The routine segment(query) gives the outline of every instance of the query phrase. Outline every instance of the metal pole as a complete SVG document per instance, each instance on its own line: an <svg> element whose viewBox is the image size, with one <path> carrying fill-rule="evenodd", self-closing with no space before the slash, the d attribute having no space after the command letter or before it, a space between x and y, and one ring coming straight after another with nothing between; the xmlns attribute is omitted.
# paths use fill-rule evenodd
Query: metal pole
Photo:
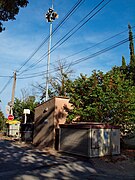
<svg viewBox="0 0 135 180"><path fill-rule="evenodd" d="M58 14L56 12L52 12L54 11L53 8L54 0L52 0L52 8L49 8L49 9L46 15L47 22L50 22L50 33L48 45L48 53L47 68L46 83L46 98L45 99L47 102L48 98L48 92L49 86L48 88L49 84L49 77L50 63L50 52L51 46L52 32L52 22L56 19L54 18L58 18Z"/></svg>
<svg viewBox="0 0 135 180"><path fill-rule="evenodd" d="M16 70L14 73L14 80L13 84L12 91L11 104L10 109L11 113L10 111L11 115L13 115L13 111L14 101L15 92L16 82Z"/></svg>
<svg viewBox="0 0 135 180"><path fill-rule="evenodd" d="M52 10L53 8L54 0L52 0Z"/></svg>
<svg viewBox="0 0 135 180"><path fill-rule="evenodd" d="M25 112L25 117L24 124L26 124L27 120L27 114Z"/></svg>
<svg viewBox="0 0 135 180"><path fill-rule="evenodd" d="M52 21L50 24L50 35L48 45L48 55L47 66L47 70L46 83L46 102L48 99L48 89L49 81L49 77L50 63L50 52L51 44L52 30Z"/></svg>

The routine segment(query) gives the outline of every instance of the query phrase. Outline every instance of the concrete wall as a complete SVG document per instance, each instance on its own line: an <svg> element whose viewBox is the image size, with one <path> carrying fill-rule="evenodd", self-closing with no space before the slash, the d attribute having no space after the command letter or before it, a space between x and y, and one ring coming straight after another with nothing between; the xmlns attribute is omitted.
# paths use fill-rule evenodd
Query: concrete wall
<svg viewBox="0 0 135 180"><path fill-rule="evenodd" d="M69 103L69 99L63 98L55 97L51 99L35 108L35 114L34 127L34 131L33 144L39 147L53 147L54 149L55 143L55 128L59 128L59 124L61 124L65 123L67 114L64 109L64 105L70 106Z"/></svg>

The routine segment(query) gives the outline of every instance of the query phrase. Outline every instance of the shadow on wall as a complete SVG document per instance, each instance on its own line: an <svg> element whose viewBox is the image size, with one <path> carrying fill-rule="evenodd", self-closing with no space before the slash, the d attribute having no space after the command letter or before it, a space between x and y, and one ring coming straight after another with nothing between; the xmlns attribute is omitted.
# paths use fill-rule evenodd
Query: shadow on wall
<svg viewBox="0 0 135 180"><path fill-rule="evenodd" d="M67 114L64 109L64 105L60 108L62 109L58 109L57 105L55 108L56 112L54 115L54 118L56 122L55 124L56 128L59 128L59 124L64 124L66 122L66 118Z"/></svg>
<svg viewBox="0 0 135 180"><path fill-rule="evenodd" d="M34 128L33 143L35 146L42 147L42 148L45 147L52 147L53 145L53 140L52 136L53 138L54 125L51 119L53 115L54 111L55 108L53 107L51 108L46 112L38 116L35 120Z"/></svg>
<svg viewBox="0 0 135 180"><path fill-rule="evenodd" d="M43 113L36 118L35 122L35 126L37 126L37 127L41 124L45 123L45 119L46 121L53 112L54 112L55 108L56 107L51 107L53 108L47 109L49 110L44 112L43 110Z"/></svg>
<svg viewBox="0 0 135 180"><path fill-rule="evenodd" d="M56 106L55 107L53 103L53 107L49 107L47 111L44 112L44 109L42 113L40 112L39 116L35 119L34 129L33 144L36 146L43 148L48 147L52 147L58 149L58 143L60 142L55 142L60 140L57 138L57 134L56 129L59 128L59 123L65 123L67 114L64 109L62 105L60 107ZM38 112L37 113L38 115Z"/></svg>

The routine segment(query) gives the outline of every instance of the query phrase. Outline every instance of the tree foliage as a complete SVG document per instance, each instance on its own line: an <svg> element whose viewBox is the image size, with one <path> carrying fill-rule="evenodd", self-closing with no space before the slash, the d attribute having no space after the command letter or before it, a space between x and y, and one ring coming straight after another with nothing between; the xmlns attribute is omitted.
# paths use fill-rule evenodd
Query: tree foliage
<svg viewBox="0 0 135 180"><path fill-rule="evenodd" d="M134 45L133 38L132 29L130 25L128 25L129 33L129 39L130 45L129 43L130 55L130 66L133 67L135 66L135 58L134 49Z"/></svg>
<svg viewBox="0 0 135 180"><path fill-rule="evenodd" d="M102 122L107 123L115 125L119 125L121 128L121 134L125 134L133 132L135 129L135 61L134 46L132 30L129 24L129 38L130 60L130 64L126 66L126 59L122 56L122 67L114 67L108 72L104 74L100 71L94 71L90 77L81 74L78 78L73 81L67 81L67 86L69 98L72 105L72 109L64 108L68 111L67 122L77 121L81 121Z"/></svg>
<svg viewBox="0 0 135 180"><path fill-rule="evenodd" d="M0 130L2 130L4 126L5 122L5 120L3 112L0 110Z"/></svg>
<svg viewBox="0 0 135 180"><path fill-rule="evenodd" d="M125 70L126 68L126 61L123 55L122 58L122 69Z"/></svg>
<svg viewBox="0 0 135 180"><path fill-rule="evenodd" d="M26 7L28 3L28 1L26 0L0 0L0 31L1 33L4 29L5 30L5 28L3 28L3 26L2 22L10 20L14 20L16 19L15 17L19 12L20 8Z"/></svg>
<svg viewBox="0 0 135 180"><path fill-rule="evenodd" d="M124 134L126 129L126 128L134 123L135 119L135 88L133 85L132 87L132 82L128 80L126 80L125 75L121 72L120 68L114 67L113 69L105 74L99 71L98 72L94 71L92 75L89 77L86 76L81 74L79 78L73 81L68 81L68 91L70 99L70 101L72 105L72 109L68 110L68 114L67 121L82 121L99 122L103 122L115 125L119 125L121 126L121 130ZM130 127L127 132L131 131Z"/></svg>
<svg viewBox="0 0 135 180"><path fill-rule="evenodd" d="M15 119L20 120L22 122L24 122L24 115L23 113L24 109L30 109L30 115L28 115L28 122L33 122L34 118L34 110L37 105L37 101L36 103L35 98L34 96L29 96L25 99L21 99L23 100L16 98L15 99L13 111Z"/></svg>
<svg viewBox="0 0 135 180"><path fill-rule="evenodd" d="M134 86L135 84L135 60L134 47L134 43L133 39L135 39L133 37L132 28L129 24L128 26L129 32L129 43L130 57L130 62L129 67L130 73L130 77L134 82Z"/></svg>

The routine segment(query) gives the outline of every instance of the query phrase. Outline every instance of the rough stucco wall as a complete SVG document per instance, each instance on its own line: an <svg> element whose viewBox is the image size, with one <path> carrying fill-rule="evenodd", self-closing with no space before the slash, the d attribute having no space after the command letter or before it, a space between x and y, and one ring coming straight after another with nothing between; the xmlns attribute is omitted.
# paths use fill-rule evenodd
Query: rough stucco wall
<svg viewBox="0 0 135 180"><path fill-rule="evenodd" d="M33 144L40 147L51 147L53 146L54 132L54 116L55 102L54 104L55 100L56 99L52 99L42 104L36 108L35 109L35 116L34 127L34 131Z"/></svg>
<svg viewBox="0 0 135 180"><path fill-rule="evenodd" d="M55 128L59 128L59 124L64 124L66 120L66 116L67 114L64 109L64 105L67 105L67 107L70 107L69 100L70 99L56 97L42 104L35 108L35 116L34 127L34 131L33 144L39 147L54 147L55 141ZM48 111L45 111L46 110Z"/></svg>
<svg viewBox="0 0 135 180"><path fill-rule="evenodd" d="M55 98L55 106L54 121L55 127L59 128L59 124L63 124L67 121L66 120L67 113L64 109L65 104L69 109L71 106L70 102L69 104L69 99L63 98Z"/></svg>

